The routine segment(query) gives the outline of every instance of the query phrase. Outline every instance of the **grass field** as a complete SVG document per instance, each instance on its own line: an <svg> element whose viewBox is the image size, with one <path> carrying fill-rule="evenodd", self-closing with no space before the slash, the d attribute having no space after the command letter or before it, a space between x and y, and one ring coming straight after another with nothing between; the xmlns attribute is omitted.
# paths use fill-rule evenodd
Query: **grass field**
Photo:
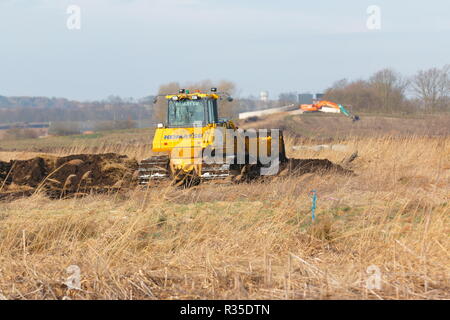
<svg viewBox="0 0 450 320"><path fill-rule="evenodd" d="M108 194L50 201L41 194L9 202L0 202L0 297L13 299L182 299L450 299L450 136L411 135L355 136L328 140L349 146L346 152L302 150L296 152L290 147L301 144L315 144L314 139L287 138L288 156L300 158L326 158L338 164L356 150L360 156L349 166L355 175L343 175L335 173L307 174L300 177L280 177L250 184L226 185L204 185L184 190L165 185L158 188L125 190ZM25 140L11 149L1 142L0 160L32 157L41 152L64 154L90 152L116 152L140 159L148 155L148 132L126 131L91 138L53 138L43 151L27 152ZM73 264L80 268L81 290L69 289L66 283L74 273L66 269ZM312 223L310 192L317 189L318 198L316 220ZM380 271L380 286L367 286L374 279L373 270Z"/></svg>
<svg viewBox="0 0 450 320"><path fill-rule="evenodd" d="M97 153L97 151L108 149L113 149L123 153L131 152L135 152L139 149L146 150L151 150L151 143L154 129L129 129L125 130L108 131L84 135L58 136L54 136L46 138L36 139L6 140L0 140L0 152L16 152L20 154L32 152L37 153L70 154L77 153Z"/></svg>

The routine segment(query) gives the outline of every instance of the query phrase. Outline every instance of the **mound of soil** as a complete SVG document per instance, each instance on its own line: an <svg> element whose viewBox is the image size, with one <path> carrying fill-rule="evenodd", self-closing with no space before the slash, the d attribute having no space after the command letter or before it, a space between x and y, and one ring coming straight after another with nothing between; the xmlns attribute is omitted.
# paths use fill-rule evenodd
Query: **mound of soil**
<svg viewBox="0 0 450 320"><path fill-rule="evenodd" d="M78 192L87 192L91 190L106 190L112 188L126 187L135 182L136 178L134 174L138 167L137 161L118 154L111 153L109 154L88 154L72 155L64 157L38 157L28 160L13 160L9 162L0 162L0 182L6 181L3 191L12 191L26 187L34 190L41 188L51 194L68 194Z"/></svg>
<svg viewBox="0 0 450 320"><path fill-rule="evenodd" d="M107 154L86 154L72 155L63 157L43 156L27 160L12 160L8 162L0 162L0 200L32 195L37 190L45 191L50 197L55 198L72 194L85 194L93 192L102 192L124 188L134 187L138 185L137 176L138 165L137 161L118 154L111 153ZM353 172L326 159L290 159L282 165L281 175L300 175L308 173L318 173L331 172L348 174Z"/></svg>
<svg viewBox="0 0 450 320"><path fill-rule="evenodd" d="M5 180L7 176L9 171L10 171L11 167L10 163L0 161L0 181L4 181Z"/></svg>

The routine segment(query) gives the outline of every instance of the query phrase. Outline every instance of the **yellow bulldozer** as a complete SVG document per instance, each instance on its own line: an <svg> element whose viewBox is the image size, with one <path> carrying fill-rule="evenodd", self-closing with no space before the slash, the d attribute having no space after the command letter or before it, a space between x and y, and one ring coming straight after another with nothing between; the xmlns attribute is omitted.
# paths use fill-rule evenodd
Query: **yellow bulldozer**
<svg viewBox="0 0 450 320"><path fill-rule="evenodd" d="M246 130L238 129L232 121L218 118L218 105L221 100L233 101L229 94L224 92L218 92L217 88L212 88L209 92L191 91L181 88L178 93L159 96L165 98L167 102L167 122L159 124L154 134L152 151L159 154L141 161L139 171L139 180L141 184L147 184L152 181L171 179L178 184L188 185L197 184L204 180L230 179L239 181L251 179L264 175L277 175L288 161L285 151L285 145L282 132L276 129L254 130Z"/></svg>

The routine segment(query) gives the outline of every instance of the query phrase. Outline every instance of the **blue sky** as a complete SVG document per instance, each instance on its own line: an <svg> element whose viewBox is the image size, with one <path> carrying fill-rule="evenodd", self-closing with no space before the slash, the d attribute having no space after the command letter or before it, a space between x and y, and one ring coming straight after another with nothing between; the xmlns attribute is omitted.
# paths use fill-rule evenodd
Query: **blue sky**
<svg viewBox="0 0 450 320"><path fill-rule="evenodd" d="M112 94L137 98L156 92L160 84L172 81L191 82L207 79L235 81L241 95L257 94L263 90L268 90L272 98L281 92L298 91L320 92L337 80L366 78L381 68L392 67L406 75L412 74L418 70L450 63L450 2L442 0L419 1L385 0L300 1L286 0L270 1L264 0L0 0L0 95L30 95L63 97L85 100L100 99ZM68 30L66 9L71 3L81 7L81 30ZM366 23L368 16L366 10L369 5L378 5L381 9L381 30L367 30Z"/></svg>

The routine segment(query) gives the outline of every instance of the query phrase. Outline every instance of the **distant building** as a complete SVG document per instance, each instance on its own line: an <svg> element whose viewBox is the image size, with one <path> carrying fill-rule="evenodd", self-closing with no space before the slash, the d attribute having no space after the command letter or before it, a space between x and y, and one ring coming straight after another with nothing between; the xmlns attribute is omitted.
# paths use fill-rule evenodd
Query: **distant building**
<svg viewBox="0 0 450 320"><path fill-rule="evenodd" d="M298 94L298 103L301 104L312 104L313 102L313 94L308 93Z"/></svg>
<svg viewBox="0 0 450 320"><path fill-rule="evenodd" d="M322 93L316 93L315 98L317 100L323 100L324 96L324 94Z"/></svg>
<svg viewBox="0 0 450 320"><path fill-rule="evenodd" d="M264 91L260 92L260 100L264 102L267 102L269 97L269 93L267 91Z"/></svg>

